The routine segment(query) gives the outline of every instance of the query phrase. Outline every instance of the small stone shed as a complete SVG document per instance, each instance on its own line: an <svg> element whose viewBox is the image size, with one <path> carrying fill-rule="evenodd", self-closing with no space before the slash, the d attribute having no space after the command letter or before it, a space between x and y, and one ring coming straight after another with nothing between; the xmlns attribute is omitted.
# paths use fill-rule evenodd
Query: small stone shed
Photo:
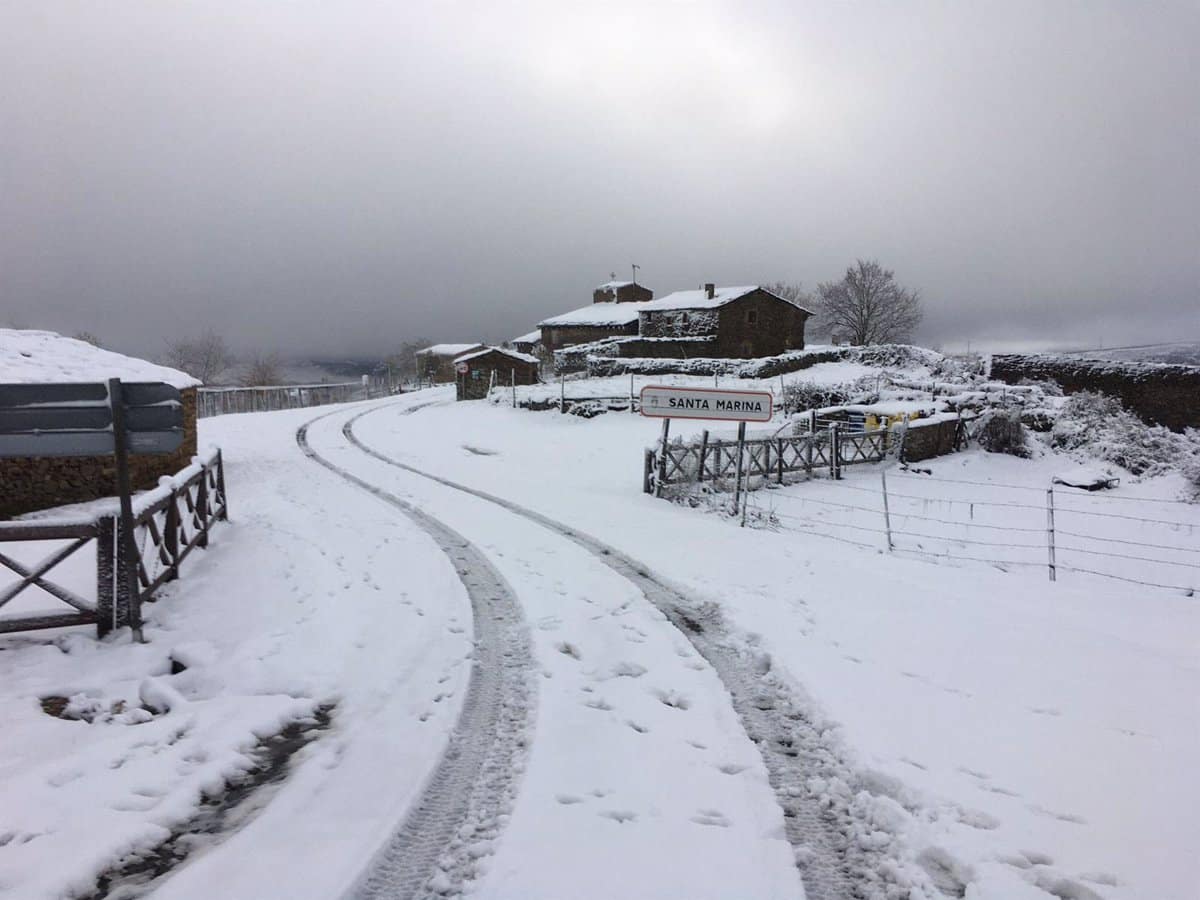
<svg viewBox="0 0 1200 900"><path fill-rule="evenodd" d="M163 475L172 475L188 465L197 451L196 394L199 381L183 372L106 350L48 331L0 329L0 384L97 383L116 377L128 382L165 382L181 390L184 416L184 443L171 454L130 456L130 471L133 489L151 489ZM61 505L89 501L114 495L115 463L113 456L60 458L26 457L0 458L0 519Z"/></svg>
<svg viewBox="0 0 1200 900"><path fill-rule="evenodd" d="M438 384L450 383L455 381L454 359L461 355L485 349L485 345L478 343L448 343L432 345L419 351L415 354L418 377L423 382Z"/></svg>
<svg viewBox="0 0 1200 900"><path fill-rule="evenodd" d="M454 362L456 370L457 401L486 399L490 386L528 385L538 383L539 359L530 355L495 347L489 347L457 357Z"/></svg>

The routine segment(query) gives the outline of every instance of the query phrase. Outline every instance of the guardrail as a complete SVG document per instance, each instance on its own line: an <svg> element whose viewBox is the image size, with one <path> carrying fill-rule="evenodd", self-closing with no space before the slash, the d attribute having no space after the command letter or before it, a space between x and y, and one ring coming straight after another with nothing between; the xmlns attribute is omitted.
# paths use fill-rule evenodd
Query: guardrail
<svg viewBox="0 0 1200 900"><path fill-rule="evenodd" d="M0 619L0 634L95 623L100 637L119 627L141 628L141 603L151 601L162 584L178 578L182 561L197 547L206 547L213 522L228 520L223 460L219 450L162 482L159 487L136 498L133 535L124 535L116 512L88 520L69 522L0 522L0 544L19 542L70 542L53 548L40 562L29 566L0 551L0 565L18 574L17 581L0 590L0 609L30 587L36 587L74 609ZM86 598L50 576L54 569L94 540L96 561L96 599Z"/></svg>

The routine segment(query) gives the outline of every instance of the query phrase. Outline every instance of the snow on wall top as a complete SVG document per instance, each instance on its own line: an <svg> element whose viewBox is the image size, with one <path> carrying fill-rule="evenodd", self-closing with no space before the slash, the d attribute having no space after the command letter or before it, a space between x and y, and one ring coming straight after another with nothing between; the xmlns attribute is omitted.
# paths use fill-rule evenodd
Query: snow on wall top
<svg viewBox="0 0 1200 900"><path fill-rule="evenodd" d="M486 347L480 350L462 355L455 358L454 362L465 362L482 356L494 352L516 359L537 365L540 361L534 356L513 350L495 347Z"/></svg>
<svg viewBox="0 0 1200 900"><path fill-rule="evenodd" d="M71 383L105 381L113 377L132 382L164 382L180 389L201 385L199 380L181 371L97 347L89 343L46 331L8 329L0 328L0 383Z"/></svg>
<svg viewBox="0 0 1200 900"><path fill-rule="evenodd" d="M595 303L539 322L539 327L572 326L615 326L631 324L637 322L639 310L656 301L643 301L641 302L609 303Z"/></svg>
<svg viewBox="0 0 1200 900"><path fill-rule="evenodd" d="M462 354L482 346L478 343L465 343L463 344L436 344L418 351L418 355L455 356Z"/></svg>
<svg viewBox="0 0 1200 900"><path fill-rule="evenodd" d="M541 337L540 330L535 330L512 339L511 343L534 343L540 341Z"/></svg>

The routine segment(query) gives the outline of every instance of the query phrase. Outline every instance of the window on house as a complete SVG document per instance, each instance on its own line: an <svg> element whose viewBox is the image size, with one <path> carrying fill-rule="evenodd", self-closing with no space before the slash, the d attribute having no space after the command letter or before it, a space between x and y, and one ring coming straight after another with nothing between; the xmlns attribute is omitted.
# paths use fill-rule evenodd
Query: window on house
<svg viewBox="0 0 1200 900"><path fill-rule="evenodd" d="M746 316L746 323L752 325L757 324L757 310L752 309L747 311Z"/></svg>
<svg viewBox="0 0 1200 900"><path fill-rule="evenodd" d="M685 312L681 316L681 324L686 327L689 324L690 318L689 314Z"/></svg>

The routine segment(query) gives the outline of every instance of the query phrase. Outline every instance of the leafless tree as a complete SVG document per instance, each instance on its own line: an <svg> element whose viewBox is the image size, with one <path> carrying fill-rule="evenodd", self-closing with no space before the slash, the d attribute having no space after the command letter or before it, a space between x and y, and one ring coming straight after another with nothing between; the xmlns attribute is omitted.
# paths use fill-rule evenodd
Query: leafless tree
<svg viewBox="0 0 1200 900"><path fill-rule="evenodd" d="M241 375L239 380L242 385L247 387L256 386L272 386L280 384L282 377L280 357L273 353L267 354L259 353L250 359Z"/></svg>
<svg viewBox="0 0 1200 900"><path fill-rule="evenodd" d="M813 313L813 318L806 322L806 335L809 340L818 335L828 335L830 329L820 313L820 307L818 299L799 282L776 281L762 286L768 291Z"/></svg>
<svg viewBox="0 0 1200 900"><path fill-rule="evenodd" d="M427 339L420 338L401 343L394 354L386 359L394 376L402 380L411 380L416 378L417 374L416 360L415 356L418 351L429 346L431 342Z"/></svg>
<svg viewBox="0 0 1200 900"><path fill-rule="evenodd" d="M160 359L163 364L185 371L205 384L217 383L228 372L234 361L223 336L209 328L194 339L180 339L168 342L166 350Z"/></svg>
<svg viewBox="0 0 1200 900"><path fill-rule="evenodd" d="M822 319L832 330L846 334L853 344L860 345L905 341L910 338L923 316L919 294L895 283L893 271L882 268L877 261L858 259L840 281L819 284L817 290L817 306Z"/></svg>

